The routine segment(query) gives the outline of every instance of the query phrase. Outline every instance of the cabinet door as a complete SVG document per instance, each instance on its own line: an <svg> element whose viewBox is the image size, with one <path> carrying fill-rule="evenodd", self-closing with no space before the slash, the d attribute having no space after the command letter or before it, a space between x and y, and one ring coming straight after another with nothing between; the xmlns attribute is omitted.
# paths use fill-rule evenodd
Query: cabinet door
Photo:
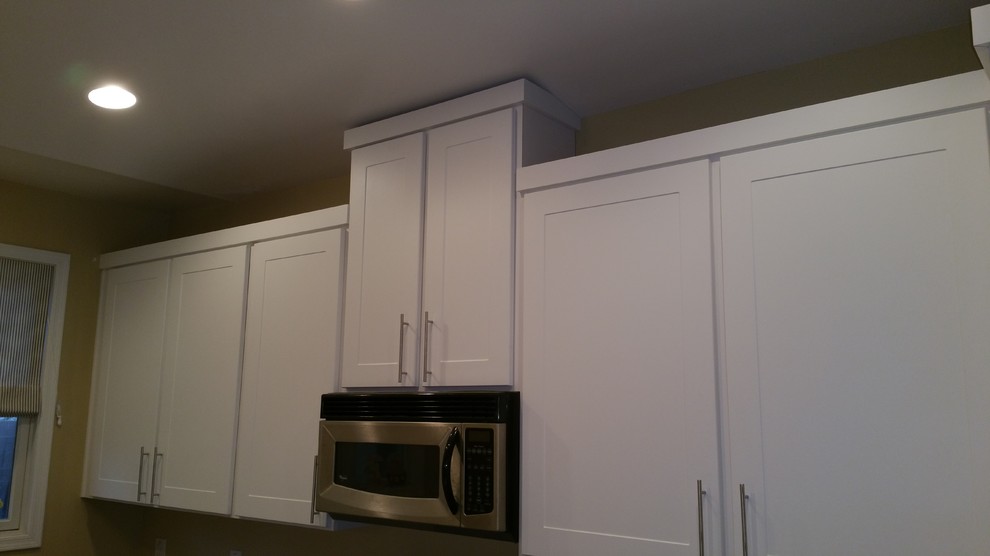
<svg viewBox="0 0 990 556"><path fill-rule="evenodd" d="M709 162L700 162L646 171L526 195L523 200L522 277L522 426L521 550L526 555L600 556L604 554L697 556L700 548L699 511L702 517L706 554L719 554L721 545L713 317ZM707 494L699 497L698 480Z"/></svg>
<svg viewBox="0 0 990 556"><path fill-rule="evenodd" d="M749 555L894 554L901 556L985 553L990 543L990 480L990 299L990 182L985 114L979 110L790 144L725 158L721 164L721 204L724 286L725 352L735 555L742 554L740 483L745 485Z"/></svg>
<svg viewBox="0 0 990 556"><path fill-rule="evenodd" d="M169 271L169 261L157 261L109 270L104 273L99 342L96 357L87 469L87 494L91 496L148 503L150 499L151 453L155 445Z"/></svg>
<svg viewBox="0 0 990 556"><path fill-rule="evenodd" d="M334 391L338 356L342 254L342 230L329 230L299 236L259 243L252 248L251 257L233 507L233 515L301 524L311 524L314 456L317 452L316 426L320 418L320 394Z"/></svg>
<svg viewBox="0 0 990 556"><path fill-rule="evenodd" d="M341 384L345 387L376 386L411 386L416 384L420 322L419 301L422 252L423 173L424 139L421 133L355 150L352 157L345 320Z"/></svg>
<svg viewBox="0 0 990 556"><path fill-rule="evenodd" d="M506 110L429 131L423 290L424 361L421 379L424 384L442 386L508 385L512 382L512 321L514 266L513 262L513 214L514 198L513 175L513 111Z"/></svg>
<svg viewBox="0 0 990 556"><path fill-rule="evenodd" d="M158 503L164 506L216 513L229 513L230 508L245 290L247 248L243 246L180 257L172 261L168 301L160 417L156 458Z"/></svg>

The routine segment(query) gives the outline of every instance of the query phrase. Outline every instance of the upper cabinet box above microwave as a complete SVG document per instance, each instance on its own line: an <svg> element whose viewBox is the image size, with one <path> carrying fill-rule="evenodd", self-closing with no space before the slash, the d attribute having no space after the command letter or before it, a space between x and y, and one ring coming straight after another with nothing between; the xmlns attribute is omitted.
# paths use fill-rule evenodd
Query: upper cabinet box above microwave
<svg viewBox="0 0 990 556"><path fill-rule="evenodd" d="M345 147L353 148L350 191L350 213L341 386L350 387L509 386L513 384L514 228L515 177L518 167L572 156L578 117L544 90L527 81L520 80L345 132Z"/></svg>

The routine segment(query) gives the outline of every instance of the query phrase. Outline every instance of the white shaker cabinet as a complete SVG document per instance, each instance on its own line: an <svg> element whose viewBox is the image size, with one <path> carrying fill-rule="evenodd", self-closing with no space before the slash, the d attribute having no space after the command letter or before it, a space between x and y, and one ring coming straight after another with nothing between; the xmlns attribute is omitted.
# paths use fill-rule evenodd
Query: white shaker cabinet
<svg viewBox="0 0 990 556"><path fill-rule="evenodd" d="M421 251L424 151L424 134L418 133L356 150L352 154L350 196L351 213L348 234L348 254L343 353L342 386L415 385L420 324L419 305L422 255Z"/></svg>
<svg viewBox="0 0 990 556"><path fill-rule="evenodd" d="M423 327L421 382L426 386L463 385L512 385L513 344L512 339L514 256L513 212L515 199L513 183L513 111L502 111L432 130L428 134L426 217L424 238Z"/></svg>
<svg viewBox="0 0 990 556"><path fill-rule="evenodd" d="M984 74L970 73L521 169L521 367L522 433L521 552L537 556L597 554L701 554L699 523L704 525L704 555L748 556L985 554L990 542L990 433L990 160L986 112L990 91ZM711 205L691 192L704 190L708 167L713 171ZM693 499L690 487L699 478L706 494Z"/></svg>
<svg viewBox="0 0 990 556"><path fill-rule="evenodd" d="M97 497L145 503L150 502L151 458L156 442L169 270L169 260L162 260L111 269L105 272L103 278L98 341L96 350L90 425L87 489L89 494Z"/></svg>
<svg viewBox="0 0 990 556"><path fill-rule="evenodd" d="M316 433L307 433L319 419L319 395L335 390L339 336L342 236L349 209L341 206L105 254L99 260L104 273L91 405L84 491L87 496L220 514L236 515L292 523L310 523L312 465L316 450Z"/></svg>
<svg viewBox="0 0 990 556"><path fill-rule="evenodd" d="M157 483L152 485L152 502L162 506L215 513L229 513L232 484L246 280L247 247L240 246L226 249L178 257L172 261L166 317L166 336L157 447L153 457L152 473Z"/></svg>
<svg viewBox="0 0 990 556"><path fill-rule="evenodd" d="M525 194L521 202L522 220L522 414L521 553L531 555L599 556L603 554L697 556L703 541L706 555L722 551L711 257L710 168L707 160L636 172Z"/></svg>
<svg viewBox="0 0 990 556"><path fill-rule="evenodd" d="M105 275L99 344L96 364L88 470L88 493L93 496L215 513L229 513L245 283L246 247L238 247L111 269Z"/></svg>
<svg viewBox="0 0 990 556"><path fill-rule="evenodd" d="M342 387L382 387L505 386L514 384L514 179L519 165L572 155L576 118L545 91L521 80L347 132L344 145L356 146L352 154L350 218L341 381ZM534 101L542 111L529 107Z"/></svg>
<svg viewBox="0 0 990 556"><path fill-rule="evenodd" d="M990 480L990 244L990 177L985 110L980 109L793 143L723 158L721 162L721 240L724 306L724 353L732 554L801 556L825 554L923 556L934 554L985 554L990 543ZM744 519L748 553L742 548Z"/></svg>
<svg viewBox="0 0 990 556"><path fill-rule="evenodd" d="M352 157L351 206L355 207L351 219L342 386L394 386L507 385L512 383L513 186L513 111L508 109L356 150Z"/></svg>
<svg viewBox="0 0 990 556"><path fill-rule="evenodd" d="M300 524L322 524L322 519L312 512L313 464L317 449L315 425L320 419L319 394L334 391L338 353L342 274L342 230L334 229L258 243L252 247L250 270L233 505L233 514L237 516Z"/></svg>

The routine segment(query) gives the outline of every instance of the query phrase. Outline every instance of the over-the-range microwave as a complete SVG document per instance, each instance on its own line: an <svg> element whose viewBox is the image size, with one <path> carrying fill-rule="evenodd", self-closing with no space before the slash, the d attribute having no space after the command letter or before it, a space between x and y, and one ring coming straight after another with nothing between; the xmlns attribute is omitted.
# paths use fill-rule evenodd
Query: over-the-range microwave
<svg viewBox="0 0 990 556"><path fill-rule="evenodd" d="M493 392L361 393L338 393L322 395L315 507L337 519L430 529L510 540L518 539L519 441L519 392Z"/></svg>

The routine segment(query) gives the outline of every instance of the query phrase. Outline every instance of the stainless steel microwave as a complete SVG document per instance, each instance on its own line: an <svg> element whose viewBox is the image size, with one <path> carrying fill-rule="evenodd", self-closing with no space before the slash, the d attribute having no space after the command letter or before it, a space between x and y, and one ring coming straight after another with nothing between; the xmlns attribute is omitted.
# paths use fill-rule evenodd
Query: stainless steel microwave
<svg viewBox="0 0 990 556"><path fill-rule="evenodd" d="M339 393L322 395L315 507L337 519L423 528L513 540L518 538L519 445L519 392L430 392L426 393Z"/></svg>

